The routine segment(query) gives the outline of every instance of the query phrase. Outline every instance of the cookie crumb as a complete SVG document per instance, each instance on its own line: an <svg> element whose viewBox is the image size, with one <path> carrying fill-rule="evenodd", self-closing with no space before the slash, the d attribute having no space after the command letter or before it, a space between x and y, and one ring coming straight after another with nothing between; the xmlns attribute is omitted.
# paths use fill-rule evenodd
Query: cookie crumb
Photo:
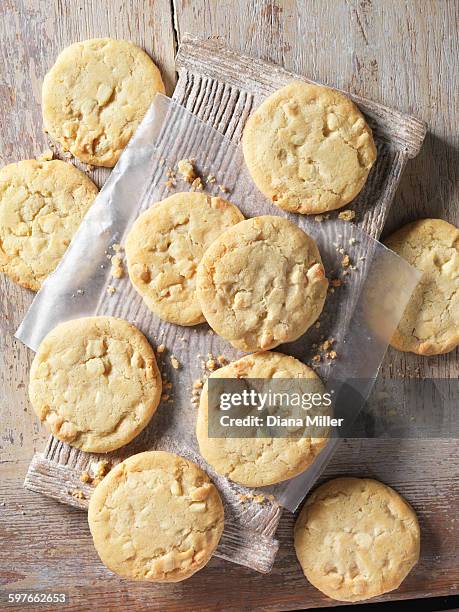
<svg viewBox="0 0 459 612"><path fill-rule="evenodd" d="M83 483L90 483L91 481L91 477L89 473L87 471L83 471L80 476L80 481Z"/></svg>
<svg viewBox="0 0 459 612"><path fill-rule="evenodd" d="M317 354L313 356L312 361L315 363L319 363L321 360L321 355Z"/></svg>
<svg viewBox="0 0 459 612"><path fill-rule="evenodd" d="M217 368L215 360L213 358L209 358L206 362L206 368L211 371L213 371Z"/></svg>
<svg viewBox="0 0 459 612"><path fill-rule="evenodd" d="M222 184L220 184L219 183L218 188L222 193L229 193L229 188Z"/></svg>
<svg viewBox="0 0 459 612"><path fill-rule="evenodd" d="M53 158L53 151L50 149L46 149L41 155L37 157L37 161L51 161Z"/></svg>
<svg viewBox="0 0 459 612"><path fill-rule="evenodd" d="M216 178L213 174L209 174L206 179L207 183L212 184L216 182Z"/></svg>
<svg viewBox="0 0 459 612"><path fill-rule="evenodd" d="M169 400L170 396L166 393L165 393L163 394L162 394L161 398L164 402L165 401Z"/></svg>
<svg viewBox="0 0 459 612"><path fill-rule="evenodd" d="M349 267L350 263L350 259L349 255L346 254L342 259L341 264L343 268L345 268Z"/></svg>
<svg viewBox="0 0 459 612"><path fill-rule="evenodd" d="M193 383L193 389L201 389L203 387L203 383L201 379L196 379Z"/></svg>
<svg viewBox="0 0 459 612"><path fill-rule="evenodd" d="M203 183L200 177L196 177L191 184L191 189L195 191L202 191L204 187Z"/></svg>
<svg viewBox="0 0 459 612"><path fill-rule="evenodd" d="M322 215L316 215L314 218L315 221L319 222L323 222L324 218Z"/></svg>
<svg viewBox="0 0 459 612"><path fill-rule="evenodd" d="M327 358L331 359L335 359L337 358L337 354L335 350L332 350L326 353Z"/></svg>
<svg viewBox="0 0 459 612"><path fill-rule="evenodd" d="M90 164L87 164L86 167L86 171L88 172L92 172L94 170L94 166Z"/></svg>
<svg viewBox="0 0 459 612"><path fill-rule="evenodd" d="M345 221L351 221L355 218L356 214L354 210L352 210L348 209L348 210L343 211L338 214L338 218Z"/></svg>
<svg viewBox="0 0 459 612"><path fill-rule="evenodd" d="M342 280L337 278L338 279L332 279L331 283L334 288L335 288L339 287L343 285L343 281Z"/></svg>
<svg viewBox="0 0 459 612"><path fill-rule="evenodd" d="M228 360L223 355L219 355L217 358L217 361L219 365L223 366L227 364L228 362Z"/></svg>
<svg viewBox="0 0 459 612"><path fill-rule="evenodd" d="M93 485L97 479L101 480L111 469L110 462L104 459L103 460L91 462L90 467L90 471L93 476Z"/></svg>
<svg viewBox="0 0 459 612"><path fill-rule="evenodd" d="M108 294L112 295L116 292L116 288L114 286L110 285L109 285L106 290Z"/></svg>
<svg viewBox="0 0 459 612"><path fill-rule="evenodd" d="M117 253L123 250L123 247L118 243L114 243L111 247L114 252Z"/></svg>
<svg viewBox="0 0 459 612"><path fill-rule="evenodd" d="M124 270L122 262L120 255L115 255L111 258L111 262L112 268L111 273L113 277L118 279L123 277L124 273Z"/></svg>
<svg viewBox="0 0 459 612"><path fill-rule="evenodd" d="M166 350L166 348L164 344L160 344L157 348L157 353L161 354L162 353Z"/></svg>
<svg viewBox="0 0 459 612"><path fill-rule="evenodd" d="M171 355L170 360L172 367L177 370L178 369L179 369L181 365L177 358L173 355Z"/></svg>
<svg viewBox="0 0 459 612"><path fill-rule="evenodd" d="M81 490L77 489L70 491L70 494L73 498L81 500L85 500L86 498L84 494Z"/></svg>
<svg viewBox="0 0 459 612"><path fill-rule="evenodd" d="M177 162L177 166L178 172L185 181L192 184L195 179L198 178L193 164L193 160L189 159L183 159Z"/></svg>

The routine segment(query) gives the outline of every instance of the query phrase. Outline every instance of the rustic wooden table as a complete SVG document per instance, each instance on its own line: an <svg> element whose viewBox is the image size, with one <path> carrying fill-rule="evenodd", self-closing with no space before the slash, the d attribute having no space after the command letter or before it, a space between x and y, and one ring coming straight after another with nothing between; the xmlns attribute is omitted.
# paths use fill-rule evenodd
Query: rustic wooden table
<svg viewBox="0 0 459 612"><path fill-rule="evenodd" d="M420 155L409 163L393 205L386 231L413 219L426 216L441 217L459 225L458 195L459 153L457 92L459 88L458 2L454 0L384 0L305 0L301 1L185 0L3 0L0 4L0 87L2 106L0 113L0 162L4 164L41 154L47 147L41 124L40 99L41 80L60 50L75 40L104 36L129 39L145 48L161 67L170 94L175 82L174 55L183 33L225 38L230 46L321 81L379 101L426 120L430 130ZM26 389L32 353L12 337L33 297L2 276L0 280L0 390L1 406L0 471L3 486L0 495L0 577L3 593L29 590L69 593L68 610L123 610L283 610L334 605L306 582L295 559L291 539L292 518L285 516L278 531L281 547L273 572L267 577L217 559L183 584L161 586L122 582L101 565L93 548L84 514L23 489L22 482L33 452L42 450L47 436L31 412ZM423 536L422 560L399 590L381 600L400 599L458 593L458 538L455 522L458 510L459 458L457 441L369 441L346 441L326 474L371 475L396 487L413 504L420 518ZM423 359L389 350L381 374L459 377L458 351L443 356ZM107 172L95 171L92 177L101 185Z"/></svg>

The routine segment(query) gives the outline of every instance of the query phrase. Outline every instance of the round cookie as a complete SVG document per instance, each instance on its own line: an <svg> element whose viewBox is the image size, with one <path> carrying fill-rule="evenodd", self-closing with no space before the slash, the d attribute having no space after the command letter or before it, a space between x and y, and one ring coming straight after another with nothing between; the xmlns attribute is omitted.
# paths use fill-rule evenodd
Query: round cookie
<svg viewBox="0 0 459 612"><path fill-rule="evenodd" d="M282 209L303 214L315 214L340 208L354 199L364 186L369 172L376 158L376 150L371 131L361 113L352 101L339 91L322 86L301 81L295 81L276 91L264 101L248 119L243 132L242 144L245 161L252 178L260 191Z"/></svg>
<svg viewBox="0 0 459 612"><path fill-rule="evenodd" d="M159 404L162 384L154 353L145 336L135 327L124 320L111 317L87 317L68 321L60 324L43 339L34 358L30 372L29 395L35 412L57 438L75 447L88 452L108 452L121 447L129 442L146 427Z"/></svg>
<svg viewBox="0 0 459 612"><path fill-rule="evenodd" d="M102 38L87 40L73 44L62 51L51 69L44 78L42 92L42 106L44 126L50 136L81 161L98 166L113 167L147 111L157 92L165 93L164 87L159 70L147 54L139 47L127 41Z"/></svg>
<svg viewBox="0 0 459 612"><path fill-rule="evenodd" d="M422 277L410 299L397 329L391 341L392 346L401 351L407 351L423 355L435 355L449 352L459 344L459 229L442 219L422 219L409 224L392 234L385 242L386 246L395 252L423 273Z"/></svg>
<svg viewBox="0 0 459 612"><path fill-rule="evenodd" d="M110 569L124 578L155 582L177 582L188 578L207 564L218 544L223 531L224 521L224 512L219 493L204 471L190 461L169 452L153 451L132 456L113 468L96 488L90 500L88 516L89 525L96 549L103 563Z"/></svg>
<svg viewBox="0 0 459 612"><path fill-rule="evenodd" d="M358 601L381 595L398 588L418 560L420 551L420 530L415 512L401 496L389 487L375 480L344 477L329 481L322 485L309 496L296 522L294 532L294 543L297 556L306 577L315 587L333 599L341 601Z"/></svg>
<svg viewBox="0 0 459 612"><path fill-rule="evenodd" d="M79 225L98 192L96 185L83 173L71 164L59 160L47 161L26 160L4 166L0 171L0 271L6 274L23 287L37 291L46 278L58 265Z"/></svg>
<svg viewBox="0 0 459 612"><path fill-rule="evenodd" d="M208 434L208 383L206 382L201 394L196 431L201 455L217 472L240 484L252 487L266 486L286 480L299 474L310 466L327 442L327 438L210 438ZM294 358L277 352L259 352L244 357L212 373L209 378L305 378L315 380L323 388L319 378L311 368Z"/></svg>
<svg viewBox="0 0 459 612"><path fill-rule="evenodd" d="M205 250L224 230L242 221L244 217L236 206L218 197L213 197L202 193L185 192L175 194L155 204L135 221L126 240L126 254L129 276L135 288L143 298L147 306L162 319L177 324L187 326L194 325L205 321L195 293L196 270Z"/></svg>
<svg viewBox="0 0 459 612"><path fill-rule="evenodd" d="M282 343L296 340L316 321L322 311L326 296L328 284L318 249L313 239L292 222L284 218L272 216L261 216L244 221L222 233L206 251L198 267L197 278L197 294L204 316L213 329L235 347L248 352L273 348Z"/></svg>

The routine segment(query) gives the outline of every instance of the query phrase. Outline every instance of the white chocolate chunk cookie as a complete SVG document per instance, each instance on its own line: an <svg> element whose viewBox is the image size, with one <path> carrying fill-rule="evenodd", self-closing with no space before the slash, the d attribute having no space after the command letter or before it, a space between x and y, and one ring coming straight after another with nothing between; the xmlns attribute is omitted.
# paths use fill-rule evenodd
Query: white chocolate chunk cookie
<svg viewBox="0 0 459 612"><path fill-rule="evenodd" d="M45 279L58 265L79 225L98 192L96 185L83 173L72 165L59 160L49 161L26 160L8 165L0 170L0 271L6 274L23 287L37 291Z"/></svg>
<svg viewBox="0 0 459 612"><path fill-rule="evenodd" d="M224 512L219 493L206 474L195 464L174 454L158 451L141 453L130 457L112 469L95 490L90 500L88 517L89 525L96 549L103 563L110 569L126 579L154 582L177 582L188 578L207 564L219 542L224 527Z"/></svg>
<svg viewBox="0 0 459 612"><path fill-rule="evenodd" d="M159 70L147 54L141 49L128 41L100 38L75 43L63 50L44 79L42 91L42 105L44 126L50 136L81 161L98 166L113 167L148 109L156 93L165 91Z"/></svg>
<svg viewBox="0 0 459 612"><path fill-rule="evenodd" d="M218 197L214 197L201 193L185 192L175 194L155 204L137 219L129 233L126 242L126 254L130 279L136 289L143 298L147 306L162 319L176 324L188 326L200 323L205 320L195 294L196 270L206 248L226 229L245 219L238 208L232 204Z"/></svg>
<svg viewBox="0 0 459 612"><path fill-rule="evenodd" d="M75 447L88 452L107 452L121 447L129 442L146 427L159 404L162 386L161 379L153 350L144 336L138 329L124 320L111 317L91 317L67 321L54 328L42 341L33 361L30 374L29 395L35 412L57 438Z"/></svg>
<svg viewBox="0 0 459 612"><path fill-rule="evenodd" d="M209 437L208 386L207 380L201 394L196 432L201 455L217 472L238 483L252 487L266 486L286 480L299 474L310 466L327 442L327 438L215 438ZM315 372L297 359L280 353L267 351L246 356L212 373L209 378L305 378L315 380L323 393L323 386Z"/></svg>
<svg viewBox="0 0 459 612"><path fill-rule="evenodd" d="M442 219L423 219L409 224L392 234L385 242L386 246L394 251L423 273L422 276L410 299L397 329L391 341L391 345L401 351L407 351L423 355L431 355L447 353L459 345L459 229Z"/></svg>
<svg viewBox="0 0 459 612"><path fill-rule="evenodd" d="M198 267L197 280L197 296L206 319L213 329L235 347L248 352L273 348L279 344L297 339L314 323L321 313L325 301L328 284L319 252L314 240L293 223L284 218L272 216L261 216L244 221L222 233L206 251Z"/></svg>
<svg viewBox="0 0 459 612"><path fill-rule="evenodd" d="M333 479L322 485L309 496L296 522L294 536L296 554L306 577L315 587L333 599L341 601L358 601L381 595L398 588L419 559L420 547L420 530L415 512L401 496L389 487L375 480L350 478Z"/></svg>
<svg viewBox="0 0 459 612"><path fill-rule="evenodd" d="M300 81L294 81L275 92L264 101L248 120L245 127L242 141L244 157L250 173L257 187L275 204L285 210L306 214L315 214L339 208L350 202L362 189L376 157L376 150L371 131L360 111L348 97L333 89Z"/></svg>

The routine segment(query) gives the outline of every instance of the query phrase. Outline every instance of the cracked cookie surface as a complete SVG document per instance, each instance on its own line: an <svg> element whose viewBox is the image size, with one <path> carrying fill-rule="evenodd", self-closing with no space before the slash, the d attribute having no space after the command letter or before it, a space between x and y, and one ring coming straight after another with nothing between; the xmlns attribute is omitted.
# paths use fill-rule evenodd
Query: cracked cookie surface
<svg viewBox="0 0 459 612"><path fill-rule="evenodd" d="M31 366L29 389L29 396L35 412L57 438L75 447L88 452L107 452L121 447L129 442L147 426L160 401L162 384L154 353L145 336L134 326L124 320L111 317L89 317L72 320L59 324L42 340Z"/></svg>
<svg viewBox="0 0 459 612"><path fill-rule="evenodd" d="M433 355L449 352L459 344L459 229L442 219L422 219L409 224L394 233L385 241L385 245L422 272L422 276L410 299L397 329L391 341L391 345L398 350L411 352L423 355Z"/></svg>
<svg viewBox="0 0 459 612"><path fill-rule="evenodd" d="M114 467L97 487L90 500L88 516L89 525L96 549L103 563L110 569L125 578L155 582L177 582L188 578L207 564L219 542L224 526L224 512L219 493L204 471L190 461L171 453L159 451L151 451L135 455Z"/></svg>
<svg viewBox="0 0 459 612"><path fill-rule="evenodd" d="M249 171L257 187L276 205L285 210L305 214L315 214L339 208L350 202L362 189L376 157L376 150L371 131L360 111L350 99L336 90L322 86L295 80L275 92L262 103L249 118L244 129L242 141L244 157Z"/></svg>
<svg viewBox="0 0 459 612"><path fill-rule="evenodd" d="M129 275L132 283L149 308L162 319L176 324L188 326L204 322L204 317L196 296L196 270L205 250L224 230L242 221L244 217L236 206L218 197L214 197L201 193L184 192L175 194L155 204L135 221L128 235L125 246Z"/></svg>
<svg viewBox="0 0 459 612"><path fill-rule="evenodd" d="M294 539L296 553L306 578L317 588L331 598L341 601L359 601L380 595L398 588L419 559L420 547L420 530L415 512L399 494L389 487L375 480L344 477L329 481L322 485L309 496L295 524Z"/></svg>
<svg viewBox="0 0 459 612"><path fill-rule="evenodd" d="M102 38L75 43L62 51L51 69L44 78L42 93L42 104L44 127L51 137L83 162L99 166L113 167L148 109L156 93L165 91L159 70L149 56L139 47L127 41Z"/></svg>
<svg viewBox="0 0 459 612"><path fill-rule="evenodd" d="M206 251L198 267L197 278L197 296L206 319L213 329L235 347L247 352L269 349L300 337L319 317L325 301L328 284L318 249L314 240L293 223L285 218L270 216L261 216L244 221L222 233Z"/></svg>
<svg viewBox="0 0 459 612"><path fill-rule="evenodd" d="M0 171L0 271L22 286L35 291L39 289L46 278L58 265L85 214L93 202L98 192L96 185L83 173L72 165L59 160L48 161L25 160L4 166Z"/></svg>
<svg viewBox="0 0 459 612"><path fill-rule="evenodd" d="M298 475L309 467L327 442L327 438L213 438L209 437L208 384L206 380L201 396L196 431L201 454L208 463L219 473L240 484L254 487L265 486L283 481ZM313 380L318 392L323 392L323 385L313 370L295 358L280 353L267 351L249 355L212 373L209 378L305 378Z"/></svg>

